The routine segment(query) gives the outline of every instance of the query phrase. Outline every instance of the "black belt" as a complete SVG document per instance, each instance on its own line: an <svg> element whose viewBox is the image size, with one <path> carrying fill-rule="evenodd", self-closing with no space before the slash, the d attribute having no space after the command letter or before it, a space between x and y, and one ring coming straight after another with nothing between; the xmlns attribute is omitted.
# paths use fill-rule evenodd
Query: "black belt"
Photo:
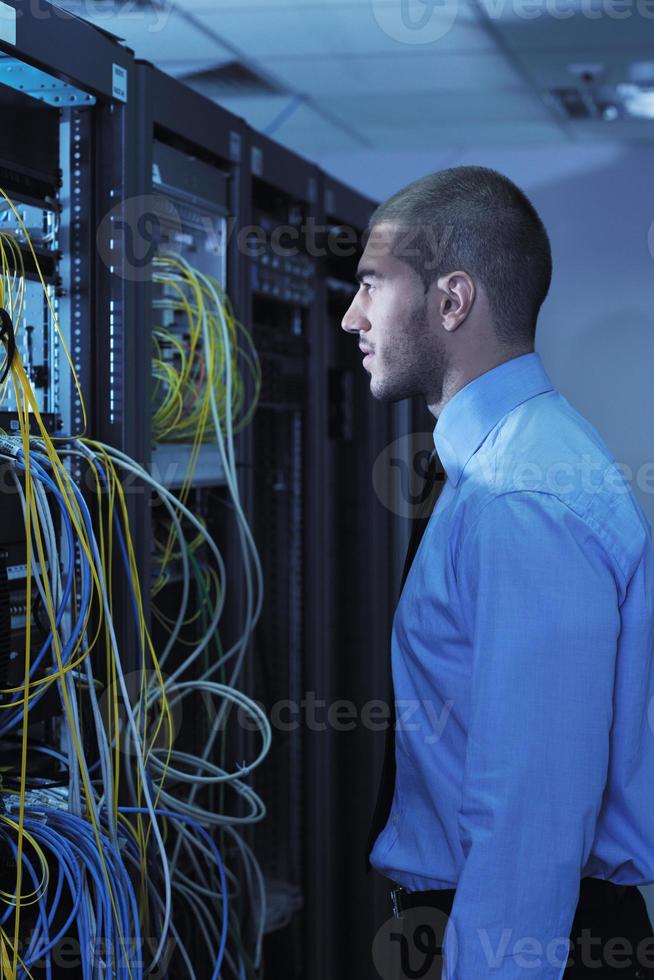
<svg viewBox="0 0 654 980"><path fill-rule="evenodd" d="M390 896L393 915L397 918L402 918L402 912L409 908L425 906L434 907L441 909L448 914L454 901L455 889L446 889L415 891L410 891L402 886L396 886L390 890Z"/></svg>
<svg viewBox="0 0 654 980"><path fill-rule="evenodd" d="M442 889L419 891L411 891L401 886L396 886L390 890L391 907L395 918L402 918L402 913L405 909L424 906L438 908L449 915L455 896L456 889ZM600 908L609 905L616 905L621 902L628 891L637 886L631 885L621 885L607 880L590 877L581 878L578 905L587 909Z"/></svg>

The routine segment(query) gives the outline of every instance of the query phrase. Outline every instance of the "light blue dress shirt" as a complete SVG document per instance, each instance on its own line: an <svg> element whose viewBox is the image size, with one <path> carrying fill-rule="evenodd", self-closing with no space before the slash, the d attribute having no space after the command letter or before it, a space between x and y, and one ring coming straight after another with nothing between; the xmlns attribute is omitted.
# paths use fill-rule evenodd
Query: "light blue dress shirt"
<svg viewBox="0 0 654 980"><path fill-rule="evenodd" d="M434 428L434 442L447 476L407 578L392 623L392 665L397 711L395 792L389 821L375 843L369 860L379 872L411 890L457 888L445 936L443 980L561 980L582 875L637 885L654 881L654 558L650 526L619 465L593 427L553 386L536 351L506 361L462 387L446 404Z"/></svg>

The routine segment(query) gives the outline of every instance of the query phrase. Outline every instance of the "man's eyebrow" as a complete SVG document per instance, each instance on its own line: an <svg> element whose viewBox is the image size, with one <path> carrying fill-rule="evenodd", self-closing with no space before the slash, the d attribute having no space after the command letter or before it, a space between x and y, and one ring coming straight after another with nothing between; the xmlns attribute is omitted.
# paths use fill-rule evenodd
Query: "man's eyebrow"
<svg viewBox="0 0 654 980"><path fill-rule="evenodd" d="M383 279L383 275L374 269L370 268L363 268L357 270L355 278L360 282L366 277L379 279Z"/></svg>

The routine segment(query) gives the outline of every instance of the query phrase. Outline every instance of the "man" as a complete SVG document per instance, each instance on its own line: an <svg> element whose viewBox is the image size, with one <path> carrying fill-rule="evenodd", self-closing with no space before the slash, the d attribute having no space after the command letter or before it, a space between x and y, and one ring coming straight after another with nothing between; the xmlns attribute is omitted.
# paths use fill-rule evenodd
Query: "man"
<svg viewBox="0 0 654 980"><path fill-rule="evenodd" d="M549 289L552 268L549 238L535 209L521 190L499 172L480 167L458 167L430 175L401 190L375 211L358 271L359 289L343 319L342 328L358 336L373 397L387 401L422 395L435 419L434 445L447 479L410 565L395 614L391 638L394 697L415 707L410 724L395 726L390 810L374 830L370 864L399 887L392 891L396 912L431 905L449 913L443 944L443 976L450 980L646 976L654 971L654 939L638 884L654 882L654 557L650 526L610 452L592 425L554 388L534 347L537 316Z"/></svg>

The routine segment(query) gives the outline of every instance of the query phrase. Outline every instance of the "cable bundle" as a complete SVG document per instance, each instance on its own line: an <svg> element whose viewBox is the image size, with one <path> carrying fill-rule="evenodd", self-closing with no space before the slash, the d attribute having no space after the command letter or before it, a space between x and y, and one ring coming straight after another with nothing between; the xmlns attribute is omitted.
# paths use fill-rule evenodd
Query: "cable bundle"
<svg viewBox="0 0 654 980"><path fill-rule="evenodd" d="M169 323L154 330L155 355L152 371L157 382L154 394L153 436L158 441L202 441L216 437L209 416L209 387L213 386L220 417L232 416L234 431L238 432L250 422L254 411L261 378L259 362L249 334L235 316L228 298L217 280L195 270L179 255L169 254L156 257L153 263L153 281L162 295L154 303L154 309ZM245 405L245 383L239 372L241 364L249 370L254 380L255 396L249 406ZM223 374L233 377L228 403Z"/></svg>
<svg viewBox="0 0 654 980"><path fill-rule="evenodd" d="M155 352L152 369L154 378L152 432L154 441L188 443L190 447L179 497L184 504L188 499L202 444L221 440L221 430L230 431L230 438L248 425L254 414L261 386L261 366L250 336L235 316L228 298L217 280L194 269L181 255L171 254L157 256L153 262L153 282L160 295L154 302L155 311L166 324L156 328L153 333ZM161 547L159 576L152 592L155 596L165 583L166 569L172 555L172 539L169 534ZM240 370L247 370L251 374L253 392L250 404L245 403L246 384Z"/></svg>
<svg viewBox="0 0 654 980"><path fill-rule="evenodd" d="M217 638L228 585L221 552L203 524L180 499L119 450L84 437L53 440L46 430L17 348L4 333L6 383L12 381L21 438L0 437L0 458L11 474L24 516L26 548L26 632L22 682L0 692L0 737L19 739L20 766L3 784L7 812L0 816L0 841L16 866L16 888L0 894L0 953L3 976L28 977L30 964L42 961L49 977L57 941L74 926L88 977L140 977L165 964L173 951L193 979L197 975L176 916L186 916L206 947L213 976L257 977L266 910L263 880L256 859L236 828L263 818L266 809L245 780L268 752L272 733L264 712L235 687L264 596L261 565L239 498L234 451L235 418L241 406L238 382L234 382L234 322L226 315L224 299L210 279L194 274L203 295L197 294L197 348L202 347L208 383L199 401L208 417L201 438L212 428L223 467L242 548L246 590L243 633L226 652ZM164 647L156 651L146 620L121 475L131 474L158 495L169 519L170 554L178 554L182 577L179 605ZM50 692L56 692L63 720L60 744L36 748L55 759L65 774L65 789L28 788L29 712ZM253 760L229 769L219 737L226 714L236 705L258 728L262 740ZM174 748L175 707L198 694L213 728L200 757ZM111 584L119 570L128 585L136 646L136 683L126 674ZM172 673L164 673L190 609L194 581L205 585L200 634ZM0 235L0 307L17 323L25 281L11 270ZM243 876L256 925L254 949L245 949L236 911ZM199 806L196 795L203 786L221 790L219 808ZM87 474L91 494L84 495L71 477L73 464ZM35 601L43 612L44 636L34 643ZM215 841L217 832L223 848L229 844L239 868L229 867ZM51 305L50 312L70 369L74 370ZM207 556L202 568L196 557L199 545ZM231 803L223 808L225 788L231 790ZM30 421L34 422L39 436L30 436Z"/></svg>
<svg viewBox="0 0 654 980"><path fill-rule="evenodd" d="M102 974L118 978L141 978L143 974L143 944L136 901L124 856L134 859L136 849L128 834L123 831L118 849L105 834L101 835L101 853L88 822L68 812L36 802L25 807L23 813L23 832L28 854L23 850L22 863L33 886L33 892L21 895L23 905L34 905L34 924L21 955L18 975L26 975L35 964L44 964L48 980L53 976L53 954L62 940L67 940L72 929L78 936L75 958L85 980ZM10 812L0 817L0 840L17 857L16 839L18 827ZM4 895L8 907L0 919L2 927L3 976L14 976L7 969L9 959L3 925L10 917L15 903L14 896ZM64 924L52 928L58 915ZM56 878L49 870L56 866Z"/></svg>

